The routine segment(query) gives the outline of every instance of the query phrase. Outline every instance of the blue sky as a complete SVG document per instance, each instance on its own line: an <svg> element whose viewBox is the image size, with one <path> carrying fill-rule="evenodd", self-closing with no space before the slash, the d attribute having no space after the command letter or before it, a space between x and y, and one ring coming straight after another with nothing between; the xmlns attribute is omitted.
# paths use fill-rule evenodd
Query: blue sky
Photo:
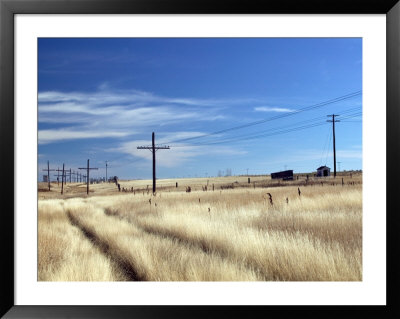
<svg viewBox="0 0 400 319"><path fill-rule="evenodd" d="M327 122L328 114L339 114L336 132L337 169L362 169L362 39L347 38L152 38L66 39L40 38L38 42L38 159L40 180L48 160L52 168L62 167L63 163L74 171L85 166L88 158L92 167L99 167L91 176L96 177L105 176L105 161L108 161L108 176L115 175L122 179L152 178L151 154L150 150L138 150L137 146L150 145L152 131L156 136L156 144L169 145L171 149L157 151L157 178L216 176L230 169L234 175L269 173L292 168L295 173L315 171L317 167L325 164L333 169L332 124Z"/></svg>

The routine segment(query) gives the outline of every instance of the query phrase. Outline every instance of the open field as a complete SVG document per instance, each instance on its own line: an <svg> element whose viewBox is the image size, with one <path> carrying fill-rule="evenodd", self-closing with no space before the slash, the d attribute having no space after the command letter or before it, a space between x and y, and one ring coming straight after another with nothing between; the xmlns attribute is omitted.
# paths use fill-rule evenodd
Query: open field
<svg viewBox="0 0 400 319"><path fill-rule="evenodd" d="M107 183L90 185L90 195L86 196L86 185L82 183L68 183L62 196L56 183L52 183L52 191L46 191L47 184L39 182L38 225L38 280L45 281L301 281L362 281L362 173L354 173L343 177L331 178L314 179L310 176L308 182L305 175L288 182L272 180L267 176L250 177L251 183L246 176L167 180L157 180L157 195L151 195L151 180L119 181L126 192L119 192L115 184ZM193 190L189 193L185 192L187 185Z"/></svg>

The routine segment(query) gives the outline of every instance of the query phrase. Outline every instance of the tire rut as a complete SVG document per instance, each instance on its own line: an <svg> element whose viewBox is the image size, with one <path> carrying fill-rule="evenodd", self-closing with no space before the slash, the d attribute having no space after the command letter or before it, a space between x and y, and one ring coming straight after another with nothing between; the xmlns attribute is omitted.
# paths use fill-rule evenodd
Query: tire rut
<svg viewBox="0 0 400 319"><path fill-rule="evenodd" d="M113 251L112 247L107 243L101 240L98 235L96 235L94 231L87 227L79 223L78 219L72 215L70 211L65 212L71 224L81 230L85 237L90 241L105 255L109 257L114 266L118 268L127 277L128 281L146 281L146 279L139 275L135 269L128 260L125 259L121 256Z"/></svg>
<svg viewBox="0 0 400 319"><path fill-rule="evenodd" d="M212 248L210 246L206 241L195 241L178 237L174 233L167 230L156 230L149 227L143 226L131 219L119 216L115 214L109 213L105 209L104 213L108 216L116 218L125 220L125 221L134 225L145 232L149 234L157 236L174 240L182 244L191 246L195 248L200 249L205 253L209 255L216 254L222 258L229 259L229 255L226 251L218 249ZM249 260L244 262L244 266L250 270L257 272L262 278L262 280L270 281L272 277L270 273L264 273L266 271L256 266Z"/></svg>

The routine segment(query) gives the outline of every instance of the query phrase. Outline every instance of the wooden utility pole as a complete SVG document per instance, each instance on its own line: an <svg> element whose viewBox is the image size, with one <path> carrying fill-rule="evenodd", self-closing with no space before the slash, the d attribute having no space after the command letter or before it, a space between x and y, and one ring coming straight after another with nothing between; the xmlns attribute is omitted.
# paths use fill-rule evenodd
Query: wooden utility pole
<svg viewBox="0 0 400 319"><path fill-rule="evenodd" d="M107 182L108 181L107 176L107 175L108 161L105 161L106 165L106 178L105 182Z"/></svg>
<svg viewBox="0 0 400 319"><path fill-rule="evenodd" d="M64 175L64 164L63 162L62 176L62 183L61 194L63 194L63 189Z"/></svg>
<svg viewBox="0 0 400 319"><path fill-rule="evenodd" d="M50 181L50 171L57 171L54 169L50 169L49 166L49 161L47 161L47 169L43 169L43 171L47 171L48 186L49 192L51 188Z"/></svg>
<svg viewBox="0 0 400 319"><path fill-rule="evenodd" d="M331 114L333 115L328 115L328 117L331 116L332 118L332 120L327 120L327 122L332 122L333 130L333 144L334 164L334 179L336 176L336 155L335 138L335 122L340 122L340 120L335 120L335 116L339 116L340 115Z"/></svg>
<svg viewBox="0 0 400 319"><path fill-rule="evenodd" d="M65 184L67 184L67 177L70 177L70 173L69 170L65 169ZM71 183L71 178L70 181Z"/></svg>
<svg viewBox="0 0 400 319"><path fill-rule="evenodd" d="M156 159L155 154L157 150L162 149L170 149L170 147L168 146L155 146L155 134L156 133L152 132L152 146L138 146L137 149L148 149L152 152L153 156L153 195L156 191Z"/></svg>
<svg viewBox="0 0 400 319"><path fill-rule="evenodd" d="M80 168L78 169L83 169L87 170L87 194L89 194L89 171L92 170L98 170L98 168L90 168L89 163L89 158L87 161L87 167L85 168Z"/></svg>
<svg viewBox="0 0 400 319"><path fill-rule="evenodd" d="M75 182L78 182L78 173L73 171L72 172L71 174L75 176Z"/></svg>
<svg viewBox="0 0 400 319"><path fill-rule="evenodd" d="M58 173L58 180L59 178L59 172L62 172L61 179L62 177L62 181L61 194L63 194L63 190L64 176L65 174L64 165L63 163L63 168L62 170L58 169L56 170Z"/></svg>
<svg viewBox="0 0 400 319"><path fill-rule="evenodd" d="M65 174L64 179L65 186L67 183L67 175L68 171L65 167L64 172L64 176Z"/></svg>

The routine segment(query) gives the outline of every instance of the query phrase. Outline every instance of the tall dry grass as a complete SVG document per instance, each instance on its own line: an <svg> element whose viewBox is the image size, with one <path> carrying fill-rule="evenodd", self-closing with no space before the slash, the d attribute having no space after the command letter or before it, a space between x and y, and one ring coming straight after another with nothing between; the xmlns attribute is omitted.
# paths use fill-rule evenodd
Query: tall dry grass
<svg viewBox="0 0 400 319"><path fill-rule="evenodd" d="M361 185L351 186L315 186L301 187L301 196L298 195L297 187L277 187L265 189L238 189L209 192L165 192L152 196L137 194L70 199L47 204L51 210L64 213L63 222L68 221L70 226L80 234L82 240L91 243L91 249L96 250L114 265L113 271L124 273L127 280L230 281L273 280L288 281L362 281L362 206ZM48 264L49 254L39 254L39 258L43 264ZM272 194L273 206L265 196L267 192ZM39 217L43 211L39 207Z"/></svg>
<svg viewBox="0 0 400 319"><path fill-rule="evenodd" d="M50 200L52 201L39 202L38 211L38 281L115 281L126 280L126 275L114 266L110 258L101 253L91 242L86 239L81 230L71 224L63 209L64 203L59 200Z"/></svg>

